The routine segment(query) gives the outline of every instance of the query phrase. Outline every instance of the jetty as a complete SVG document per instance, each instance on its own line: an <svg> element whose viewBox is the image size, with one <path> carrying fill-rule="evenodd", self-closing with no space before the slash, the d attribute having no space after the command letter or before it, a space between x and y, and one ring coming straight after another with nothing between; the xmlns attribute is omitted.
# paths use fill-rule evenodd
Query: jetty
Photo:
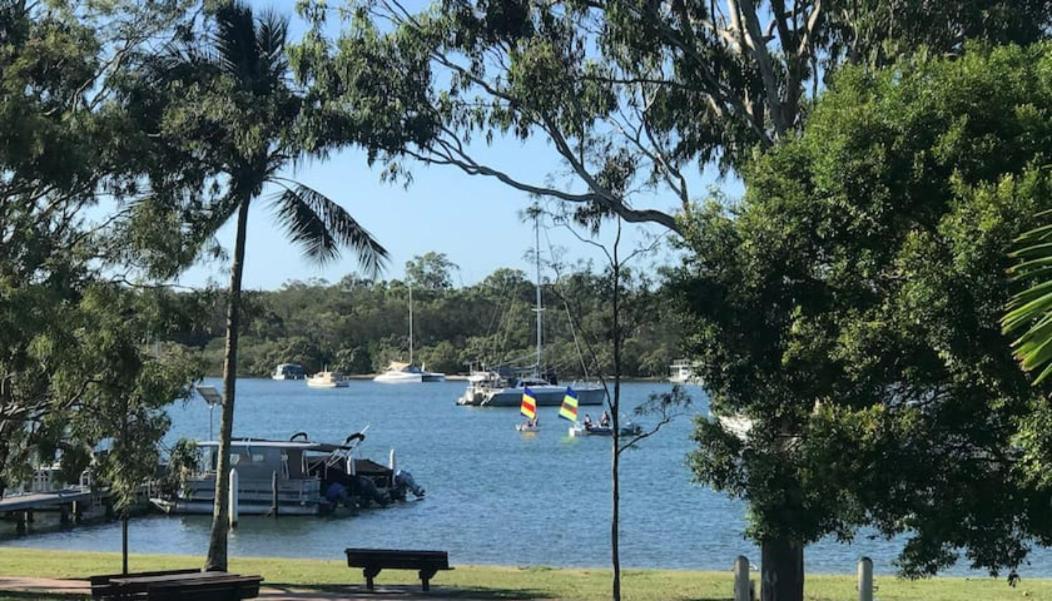
<svg viewBox="0 0 1052 601"><path fill-rule="evenodd" d="M59 512L61 525L79 522L85 510L100 500L99 494L83 487L75 487L45 492L33 492L0 498L0 514L14 520L18 534L26 534L27 524L34 522L34 514L38 512Z"/></svg>

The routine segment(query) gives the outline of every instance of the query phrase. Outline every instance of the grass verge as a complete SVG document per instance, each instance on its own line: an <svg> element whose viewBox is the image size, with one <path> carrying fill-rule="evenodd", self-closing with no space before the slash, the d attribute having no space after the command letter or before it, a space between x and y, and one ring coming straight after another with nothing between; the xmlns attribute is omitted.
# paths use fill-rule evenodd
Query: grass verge
<svg viewBox="0 0 1052 601"><path fill-rule="evenodd" d="M459 566L454 571L441 573L433 580L435 596L480 599L558 599L568 601L596 601L609 598L610 571L601 569L551 568L547 567ZM1013 589L1003 579L944 577L919 581L908 581L889 576L878 576L876 598L880 601L1013 601L1052 599L1052 580L1026 579ZM629 601L726 601L731 597L732 579L730 572L633 569L624 571L624 600ZM76 579L120 570L120 554L13 548L0 548L0 577L10 576ZM361 585L363 581L360 570L349 568L341 561L276 558L239 558L231 560L230 570L243 574L262 574L267 585L291 585L327 589L349 584ZM810 601L841 601L858 598L853 576L814 575L807 578L806 598ZM135 554L130 561L131 571L147 571L197 566L202 562L201 557ZM417 584L414 571L385 571L377 579L378 585ZM18 601L63 598L51 596L15 594L0 591L0 601Z"/></svg>

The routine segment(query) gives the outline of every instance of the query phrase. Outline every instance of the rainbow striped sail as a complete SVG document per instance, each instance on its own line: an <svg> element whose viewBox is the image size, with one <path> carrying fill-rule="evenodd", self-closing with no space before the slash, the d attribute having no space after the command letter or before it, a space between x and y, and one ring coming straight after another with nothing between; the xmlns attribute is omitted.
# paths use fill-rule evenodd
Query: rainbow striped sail
<svg viewBox="0 0 1052 601"><path fill-rule="evenodd" d="M524 387L520 409L520 413L531 420L536 418L536 412L537 402L533 392L529 387Z"/></svg>
<svg viewBox="0 0 1052 601"><path fill-rule="evenodd" d="M559 417L573 422L577 422L578 406L578 399L577 394L572 388L567 387L565 395L559 413Z"/></svg>

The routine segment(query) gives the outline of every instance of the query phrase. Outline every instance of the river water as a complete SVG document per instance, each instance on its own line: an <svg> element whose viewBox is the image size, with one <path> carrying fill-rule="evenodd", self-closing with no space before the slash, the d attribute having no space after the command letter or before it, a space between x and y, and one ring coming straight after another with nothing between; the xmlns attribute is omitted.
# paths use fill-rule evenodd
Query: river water
<svg viewBox="0 0 1052 601"><path fill-rule="evenodd" d="M232 556L280 556L340 559L345 547L435 548L448 550L454 563L519 565L600 566L609 563L609 439L567 437L567 422L556 418L558 408L540 407L541 432L521 435L513 428L521 419L515 409L458 407L454 403L466 384L454 382L414 385L385 385L355 380L348 388L331 390L308 389L302 381L242 380L238 384L235 436L284 439L298 431L308 431L313 440L336 442L369 425L361 454L386 464L389 448L396 448L399 467L409 470L428 491L425 499L383 509L367 510L352 518L244 517L229 542ZM691 447L691 418L682 418L622 457L622 561L625 566L725 570L740 553L759 563L759 551L744 538L744 504L692 483L685 459ZM211 519L154 515L135 519L129 528L132 552L204 554ZM859 556L871 556L879 572L890 572L902 542L859 537L850 545L827 541L808 547L806 559L808 573L852 572ZM121 548L118 522L34 533L24 538L2 537L0 546L14 546L117 551ZM202 439L209 435L209 410L202 400L172 406L173 428L168 442L183 436ZM632 382L624 386L625 406L636 406L650 394L669 390L669 384ZM1052 553L1036 552L1024 574L1052 576ZM707 415L707 403L700 389L692 386L693 414Z"/></svg>

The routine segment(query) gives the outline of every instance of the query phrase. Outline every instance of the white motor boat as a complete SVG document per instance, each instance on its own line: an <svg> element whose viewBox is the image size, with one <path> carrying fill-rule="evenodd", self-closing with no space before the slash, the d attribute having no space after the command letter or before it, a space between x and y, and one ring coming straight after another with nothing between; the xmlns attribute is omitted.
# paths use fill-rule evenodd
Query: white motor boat
<svg viewBox="0 0 1052 601"><path fill-rule="evenodd" d="M695 375L696 363L686 359L679 359L669 366L670 374L667 381L677 384L687 384L697 382L697 376Z"/></svg>
<svg viewBox="0 0 1052 601"><path fill-rule="evenodd" d="M317 388L343 388L348 386L348 381L342 375L337 372L326 371L321 371L305 379L308 387Z"/></svg>
<svg viewBox="0 0 1052 601"><path fill-rule="evenodd" d="M282 363L277 366L271 376L272 380L300 380L305 378L305 371L302 365L291 363Z"/></svg>
<svg viewBox="0 0 1052 601"><path fill-rule="evenodd" d="M424 369L408 363L396 362L392 362L384 373L377 375L373 380L374 382L392 384L432 382L440 382L445 380L445 375L442 373L428 371Z"/></svg>

